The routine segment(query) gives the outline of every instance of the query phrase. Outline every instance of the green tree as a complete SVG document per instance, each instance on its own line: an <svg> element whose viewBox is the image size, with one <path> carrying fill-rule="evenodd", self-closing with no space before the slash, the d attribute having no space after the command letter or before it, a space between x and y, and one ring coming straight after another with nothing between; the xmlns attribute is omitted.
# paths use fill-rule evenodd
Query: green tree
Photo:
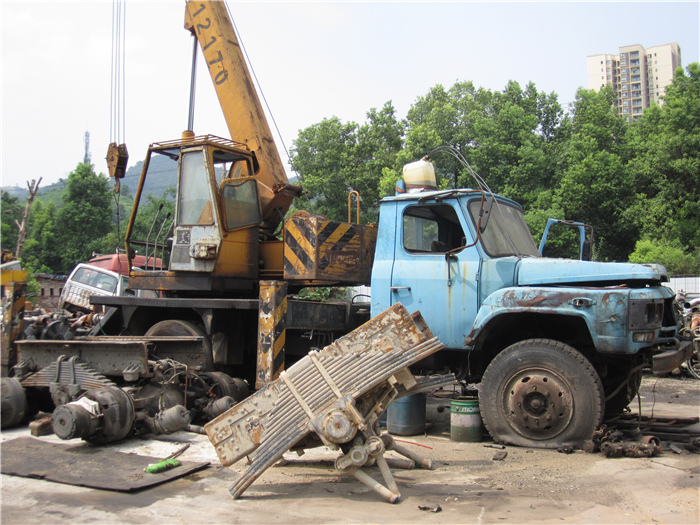
<svg viewBox="0 0 700 525"><path fill-rule="evenodd" d="M631 130L631 143L636 155L630 160L629 167L634 177L634 185L638 198L632 213L638 222L644 237L663 245L677 244L688 254L693 253L700 245L700 194L698 190L700 186L700 64L692 63L687 68L687 76L681 67L676 70L672 84L667 87L663 105L649 107Z"/></svg>
<svg viewBox="0 0 700 525"><path fill-rule="evenodd" d="M300 131L299 136L294 142L290 152L292 169L299 173L299 181L306 191L309 201L306 206L297 202L297 207L325 215L331 220L343 220L347 206L347 197L355 171L354 158L354 150L357 143L356 133L358 126L355 122L343 123L336 117L331 117Z"/></svg>
<svg viewBox="0 0 700 525"><path fill-rule="evenodd" d="M523 91L517 82L510 81L502 92L492 92L482 88L476 89L471 82L457 82L448 91L441 85L434 86L425 96L419 97L408 113L408 130L406 140L406 154L398 154L397 159L401 163L417 160L436 147L447 145L458 151L485 180L493 190L516 200L527 207L535 202L541 189L548 188L557 183L563 164L564 143L568 135L562 131L567 121L554 93L548 95L537 91L534 83L529 83ZM446 155L435 155L434 160L439 186L464 187L474 186L475 182L458 161ZM386 181L382 181L382 191L392 190L393 180L399 177L401 165L385 173Z"/></svg>
<svg viewBox="0 0 700 525"><path fill-rule="evenodd" d="M402 149L405 130L405 122L397 120L395 109L391 102L387 102L380 111L373 107L367 114L367 122L359 127L357 131L357 143L355 149L355 154L358 170L352 183L352 187L360 194L361 202L362 222L376 222L378 218L378 202L380 198L380 183L384 169L389 169L396 164L397 156Z"/></svg>
<svg viewBox="0 0 700 525"><path fill-rule="evenodd" d="M686 254L683 249L677 244L665 243L646 239L637 241L634 251L629 256L630 262L643 264L656 263L664 265L672 275L683 275L700 273L700 250L696 250L695 254Z"/></svg>
<svg viewBox="0 0 700 525"><path fill-rule="evenodd" d="M596 243L593 254L600 260L626 260L633 248L638 232L634 223L624 211L634 203L634 193L630 185L626 166L628 151L625 139L627 126L626 122L617 116L613 107L614 94L609 86L599 92L580 89L576 98L572 123L572 135L568 145L567 166L557 191L558 201L564 209L566 219L578 220L592 225L595 231Z"/></svg>
<svg viewBox="0 0 700 525"><path fill-rule="evenodd" d="M63 267L63 246L62 233L56 207L52 202L45 204L41 201L37 201L32 208L30 216L28 237L24 249L22 260L24 265L40 273L63 274L67 273Z"/></svg>
<svg viewBox="0 0 700 525"><path fill-rule="evenodd" d="M391 102L387 102L380 111L373 107L367 114L367 122L362 125L352 122L344 123L336 116L301 130L294 143L291 152L291 166L299 175L300 183L307 192L307 196L296 200L295 207L324 215L333 220L346 220L348 211L348 196L351 191L356 191L360 194L361 210L361 222L376 222L380 182L383 170L396 165L396 156L402 147L404 124L396 119L395 110Z"/></svg>
<svg viewBox="0 0 700 525"><path fill-rule="evenodd" d="M60 239L62 243L61 265L60 271L67 274L78 263L89 259L94 251L100 246L100 241L111 232L113 227L112 192L108 178L102 174L96 175L91 164L80 163L68 178L66 191L63 195L63 206L57 213L60 226Z"/></svg>
<svg viewBox="0 0 700 525"><path fill-rule="evenodd" d="M3 249L7 249L14 253L16 248L17 238L19 229L18 224L22 218L22 207L17 196L13 196L3 191L0 197L0 207L1 211L0 220L0 244Z"/></svg>

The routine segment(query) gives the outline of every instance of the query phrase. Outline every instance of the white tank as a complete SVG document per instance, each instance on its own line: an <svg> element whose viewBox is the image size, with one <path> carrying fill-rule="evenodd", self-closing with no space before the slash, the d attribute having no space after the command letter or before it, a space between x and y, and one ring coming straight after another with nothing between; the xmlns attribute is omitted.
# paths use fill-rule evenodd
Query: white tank
<svg viewBox="0 0 700 525"><path fill-rule="evenodd" d="M424 160L406 164L403 169L403 176L406 186L407 191L411 192L429 190L436 190L437 188L434 166L431 162Z"/></svg>

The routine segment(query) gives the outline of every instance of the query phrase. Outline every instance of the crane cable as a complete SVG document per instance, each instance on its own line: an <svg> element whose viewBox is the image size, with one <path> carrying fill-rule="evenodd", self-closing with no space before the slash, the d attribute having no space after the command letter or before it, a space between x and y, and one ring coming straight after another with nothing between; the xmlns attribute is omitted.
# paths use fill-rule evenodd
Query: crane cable
<svg viewBox="0 0 700 525"><path fill-rule="evenodd" d="M110 142L125 143L125 27L126 3L121 0L113 0L112 7L112 22L110 100Z"/></svg>
<svg viewBox="0 0 700 525"><path fill-rule="evenodd" d="M125 144L125 40L126 18L126 2L122 0L113 0L112 7L111 60L110 91L110 144ZM117 239L121 239L120 222L120 178L115 175L114 196L117 231Z"/></svg>
<svg viewBox="0 0 700 525"><path fill-rule="evenodd" d="M249 58L240 33L231 14L230 9L227 2L223 2L226 6L227 12L232 24L240 45L240 47L245 57L245 59L257 86L258 91L267 111L279 138L285 153L288 159L290 158L289 153L276 121L261 86L254 69L251 61Z"/></svg>

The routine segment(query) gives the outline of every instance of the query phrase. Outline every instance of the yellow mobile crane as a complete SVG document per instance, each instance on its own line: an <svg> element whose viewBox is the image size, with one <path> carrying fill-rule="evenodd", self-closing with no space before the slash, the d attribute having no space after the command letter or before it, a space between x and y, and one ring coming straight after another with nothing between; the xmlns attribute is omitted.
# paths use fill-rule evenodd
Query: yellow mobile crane
<svg viewBox="0 0 700 525"><path fill-rule="evenodd" d="M101 328L108 333L159 336L185 335L205 338L201 352L188 362L205 370L222 370L252 381L259 387L277 377L290 355L304 356L311 347L321 347L368 319L368 307L345 302L313 303L286 298L303 287L369 284L377 227L332 221L300 211L284 221L293 199L302 193L301 186L290 185L224 2L191 1L186 3L185 28L193 34L209 70L230 134L230 139L184 131L181 139L151 144L148 150L125 239L127 255L132 258L138 253L158 263L137 270L130 262L130 286L135 289L154 290L163 296L158 299L138 298L94 298L96 303L114 307ZM173 198L154 210L143 197L162 182L157 175L165 169L177 170L177 186L169 189Z"/></svg>
<svg viewBox="0 0 700 525"><path fill-rule="evenodd" d="M196 136L190 131L185 132L181 140L153 144L149 149L126 236L127 253L162 251L168 267L130 273L133 288L160 290L168 295L216 294L225 296L230 292L257 292L259 279L273 279L301 285L324 283L333 284L353 284L368 283L376 229L298 216L283 224L280 237L274 236L294 198L302 193L302 188L289 183L224 2L192 2L186 4L185 27L195 35L207 64L231 136L231 140L210 136ZM178 180L172 220L172 246L164 246L163 240L171 230L167 222L158 227L164 233L158 238L139 238L137 231L142 204L141 197L151 175L149 168L151 160L160 155L178 162Z"/></svg>

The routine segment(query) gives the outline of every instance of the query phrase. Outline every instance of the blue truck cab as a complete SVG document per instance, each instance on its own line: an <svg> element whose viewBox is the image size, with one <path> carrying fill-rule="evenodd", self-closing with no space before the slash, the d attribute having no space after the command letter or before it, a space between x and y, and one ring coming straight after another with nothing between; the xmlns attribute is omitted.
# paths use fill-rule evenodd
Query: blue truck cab
<svg viewBox="0 0 700 525"><path fill-rule="evenodd" d="M417 191L384 198L381 202L377 241L372 274L372 317L399 301L411 311L420 310L433 332L447 348L422 365L428 371L451 369L462 380L478 384L482 419L494 439L507 444L553 448L566 444L581 445L602 422L604 414L621 410L637 395L643 367L653 366L655 373L667 373L686 359L690 349L678 343L672 291L661 284L669 279L663 266L542 258L522 214L522 209L516 202L481 190L459 189L439 191Z"/></svg>

